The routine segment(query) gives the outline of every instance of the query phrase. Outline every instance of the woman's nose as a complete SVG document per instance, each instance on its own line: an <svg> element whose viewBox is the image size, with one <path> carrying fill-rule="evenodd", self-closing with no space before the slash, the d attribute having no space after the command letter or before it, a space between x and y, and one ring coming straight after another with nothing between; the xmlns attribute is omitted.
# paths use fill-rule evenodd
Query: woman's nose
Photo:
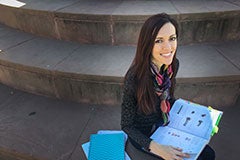
<svg viewBox="0 0 240 160"><path fill-rule="evenodd" d="M165 42L164 44L163 42L162 49L165 50L171 50L171 44L167 42Z"/></svg>

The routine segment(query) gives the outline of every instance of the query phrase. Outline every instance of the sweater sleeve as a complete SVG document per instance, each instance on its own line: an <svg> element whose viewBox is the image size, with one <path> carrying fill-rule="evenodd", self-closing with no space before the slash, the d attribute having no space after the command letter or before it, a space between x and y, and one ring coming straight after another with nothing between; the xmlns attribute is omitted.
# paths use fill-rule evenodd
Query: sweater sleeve
<svg viewBox="0 0 240 160"><path fill-rule="evenodd" d="M128 73L125 78L123 93L123 98L121 108L121 127L124 132L128 135L128 137L145 150L147 151L149 148L150 143L152 139L151 139L142 133L136 128L134 122L134 118L136 114L137 110L136 88L136 82L134 77L133 74L128 72Z"/></svg>

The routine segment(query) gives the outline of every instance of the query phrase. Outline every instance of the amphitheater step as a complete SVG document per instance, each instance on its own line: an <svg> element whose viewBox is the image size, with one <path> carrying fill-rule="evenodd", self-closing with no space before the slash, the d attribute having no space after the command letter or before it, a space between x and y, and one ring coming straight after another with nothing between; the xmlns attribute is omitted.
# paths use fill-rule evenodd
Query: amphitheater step
<svg viewBox="0 0 240 160"><path fill-rule="evenodd" d="M85 102L99 104L121 104L123 78L133 59L136 48L131 46L86 45L76 43L38 37L12 29L0 24L0 81L4 84L29 92L42 95L81 102ZM180 68L177 77L176 96L192 100L201 103L217 106L228 106L234 104L239 95L240 83L240 41L231 41L233 42L223 43L184 45L179 47L177 56L180 61Z"/></svg>
<svg viewBox="0 0 240 160"><path fill-rule="evenodd" d="M9 26L38 35L48 37L52 37L56 39L75 41L82 43L96 44L127 45L134 45L136 44L140 29L144 21L151 15L156 14L161 12L165 12L173 16L180 23L180 36L179 40L180 44L186 44L206 42L219 42L229 40L240 40L240 0L196 0L192 1L184 0L169 0L153 1L139 0L135 1L131 0L100 0L102 1L94 0L89 1L85 0L53 0L55 1L44 0L40 1L36 0L22 0L21 2L13 0L0 0L0 22Z"/></svg>

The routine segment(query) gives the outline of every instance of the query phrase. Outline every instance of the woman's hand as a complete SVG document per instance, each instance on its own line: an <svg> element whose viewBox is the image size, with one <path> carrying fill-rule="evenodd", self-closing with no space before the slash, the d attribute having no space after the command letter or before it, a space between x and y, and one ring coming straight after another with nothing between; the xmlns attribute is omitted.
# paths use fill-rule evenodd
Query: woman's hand
<svg viewBox="0 0 240 160"><path fill-rule="evenodd" d="M152 140L149 147L150 151L151 152L159 156L165 160L183 160L183 158L189 158L189 155L182 152L182 149L171 146L163 145L161 145L153 141Z"/></svg>

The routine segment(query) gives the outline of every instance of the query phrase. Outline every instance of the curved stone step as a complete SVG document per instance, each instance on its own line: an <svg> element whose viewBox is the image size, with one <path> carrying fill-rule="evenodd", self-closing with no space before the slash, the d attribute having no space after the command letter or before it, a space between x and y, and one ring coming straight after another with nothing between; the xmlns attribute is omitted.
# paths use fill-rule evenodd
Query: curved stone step
<svg viewBox="0 0 240 160"><path fill-rule="evenodd" d="M156 13L165 12L173 16L180 23L180 35L179 40L180 44L187 44L201 42L219 42L223 40L240 40L240 34L239 25L240 23L240 0L222 0L218 1L212 0L196 0L192 1L182 0L174 0L148 1L140 0L136 1L122 0L102 0L104 1L93 0L89 1L85 0L68 0L70 1L58 0L51 1L45 0L40 1L34 0L23 0L20 2L13 0L0 0L0 22L12 27L41 36L50 37L63 40L76 41L81 43L98 44L125 45L134 45L136 44L140 28L147 17Z"/></svg>
<svg viewBox="0 0 240 160"><path fill-rule="evenodd" d="M87 45L37 37L30 34L25 33L0 25L0 81L5 84L23 90L33 93L53 97L81 102L85 102L101 104L121 104L123 78L134 57L136 47L128 46ZM239 53L240 49L240 41L228 43L200 44L180 46L177 55L180 61L180 69L177 78L176 96L192 100L199 103L224 106L231 105L235 102L240 92L240 57Z"/></svg>

